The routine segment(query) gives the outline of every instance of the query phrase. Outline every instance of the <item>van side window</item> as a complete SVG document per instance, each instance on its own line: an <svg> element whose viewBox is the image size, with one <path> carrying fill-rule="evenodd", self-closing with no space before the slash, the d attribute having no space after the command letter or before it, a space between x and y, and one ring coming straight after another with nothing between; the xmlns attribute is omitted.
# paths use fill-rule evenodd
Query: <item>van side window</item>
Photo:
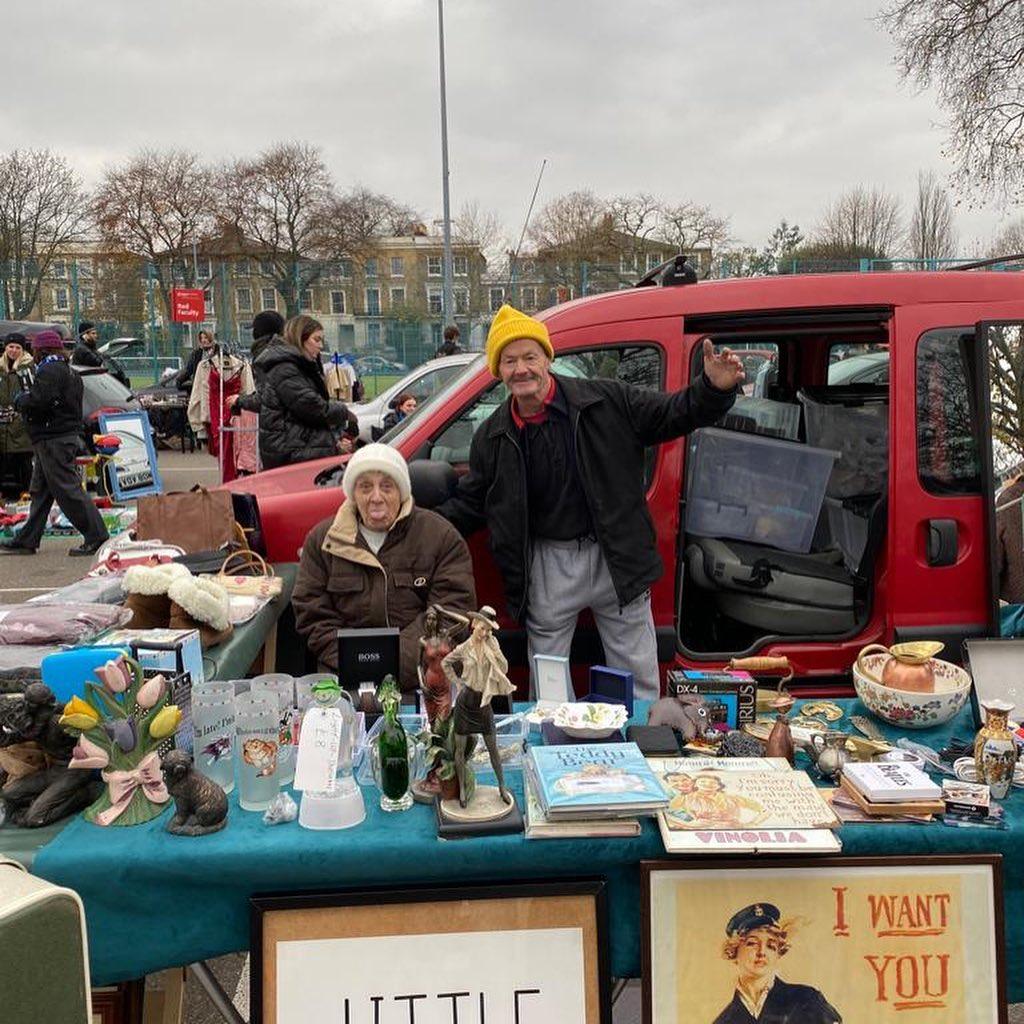
<svg viewBox="0 0 1024 1024"><path fill-rule="evenodd" d="M616 379L634 386L656 389L662 388L664 379L663 360L659 348L653 345L631 345L627 346L606 346L559 355L552 363L551 371L564 377L595 379ZM449 423L433 443L430 456L432 460L459 464L468 462L470 444L477 429L507 398L507 390L501 382L495 382L453 421ZM645 460L645 485L649 485L653 475L654 449L650 449Z"/></svg>
<svg viewBox="0 0 1024 1024"><path fill-rule="evenodd" d="M973 343L973 328L945 328L925 332L918 341L916 364L917 444L919 478L925 489L938 495L981 494L980 456L976 439L980 427L972 398L973 382L969 361L969 345Z"/></svg>

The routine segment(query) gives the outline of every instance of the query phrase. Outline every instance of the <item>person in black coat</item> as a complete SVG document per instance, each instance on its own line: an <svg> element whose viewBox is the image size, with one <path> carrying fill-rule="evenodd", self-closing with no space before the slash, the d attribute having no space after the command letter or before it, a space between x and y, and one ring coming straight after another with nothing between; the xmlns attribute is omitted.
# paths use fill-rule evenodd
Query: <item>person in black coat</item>
<svg viewBox="0 0 1024 1024"><path fill-rule="evenodd" d="M788 939L792 929L790 924L780 922L780 910L769 902L746 906L731 917L726 927L727 938L721 955L737 964L737 984L732 1000L716 1017L713 1024L842 1024L842 1017L818 989L808 985L788 983L777 976L778 961L789 951Z"/></svg>
<svg viewBox="0 0 1024 1024"><path fill-rule="evenodd" d="M329 400L320 360L323 343L323 326L310 316L300 315L286 322L282 344L267 344L253 365L259 399L259 440L261 460L264 468L275 468L286 464L339 454L339 441L350 417L345 403ZM236 402L233 409L248 408L248 404Z"/></svg>
<svg viewBox="0 0 1024 1024"><path fill-rule="evenodd" d="M83 321L79 324L78 335L78 342L74 348L71 359L71 364L77 366L103 368L127 388L131 388L130 380L120 367L109 361L97 349L98 333L94 324L88 321Z"/></svg>
<svg viewBox="0 0 1024 1024"><path fill-rule="evenodd" d="M32 442L34 459L30 490L32 500L29 515L14 538L0 545L0 549L9 554L34 554L41 541L54 501L84 538L84 544L70 550L69 555L93 555L108 538L108 531L94 504L84 492L75 462L81 444L83 427L82 410L83 386L81 378L67 363L61 337L55 330L45 330L31 339L37 369L30 385L15 398L15 406L24 419Z"/></svg>
<svg viewBox="0 0 1024 1024"><path fill-rule="evenodd" d="M199 331L197 345L191 352L185 365L175 377L175 384L179 391L191 392L192 387L197 367L204 357L211 355L218 346L213 332L205 329Z"/></svg>

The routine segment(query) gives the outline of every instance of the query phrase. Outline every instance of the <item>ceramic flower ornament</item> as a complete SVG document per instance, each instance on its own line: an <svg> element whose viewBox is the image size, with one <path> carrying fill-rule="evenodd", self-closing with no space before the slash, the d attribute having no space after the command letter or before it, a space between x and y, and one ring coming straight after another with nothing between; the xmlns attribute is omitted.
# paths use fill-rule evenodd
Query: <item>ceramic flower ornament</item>
<svg viewBox="0 0 1024 1024"><path fill-rule="evenodd" d="M60 722L65 731L78 738L70 765L84 770L100 769L107 789L84 813L86 819L100 825L126 825L142 823L160 815L170 798L160 771L159 746L176 732L182 718L181 709L168 703L168 686L162 675L146 680L139 662L123 655L94 670L101 683L87 683L83 697L74 696L65 706Z"/></svg>

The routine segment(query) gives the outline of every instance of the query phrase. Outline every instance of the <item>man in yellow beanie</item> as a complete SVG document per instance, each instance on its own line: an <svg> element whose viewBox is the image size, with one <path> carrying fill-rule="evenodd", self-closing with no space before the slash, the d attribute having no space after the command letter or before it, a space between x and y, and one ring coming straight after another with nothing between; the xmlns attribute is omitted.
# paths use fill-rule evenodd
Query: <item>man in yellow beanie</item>
<svg viewBox="0 0 1024 1024"><path fill-rule="evenodd" d="M533 653L568 656L578 614L589 606L600 632L608 665L633 672L637 698L656 698L660 691L656 643L649 589L664 571L644 493L644 449L717 421L732 405L744 375L741 361L727 349L717 355L710 341L704 343L704 372L686 391L667 393L635 387L616 380L560 377L549 371L555 353L545 324L505 304L494 316L485 351L491 373L505 384L510 396L476 432L470 449L470 469L453 497L436 510L467 535L487 525L491 549L502 573L510 612L527 626L531 667Z"/></svg>

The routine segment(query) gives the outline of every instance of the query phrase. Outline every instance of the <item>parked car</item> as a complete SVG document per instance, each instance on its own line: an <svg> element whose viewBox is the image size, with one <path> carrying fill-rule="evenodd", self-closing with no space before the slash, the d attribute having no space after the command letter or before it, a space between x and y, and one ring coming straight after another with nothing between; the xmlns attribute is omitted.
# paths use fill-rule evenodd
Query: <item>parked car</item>
<svg viewBox="0 0 1024 1024"><path fill-rule="evenodd" d="M420 406L479 354L473 353L461 353L456 355L433 359L420 365L368 402L354 403L350 408L359 420L359 437L366 442L372 441L383 432L384 419L391 410L389 404L398 394L409 393L415 396Z"/></svg>
<svg viewBox="0 0 1024 1024"><path fill-rule="evenodd" d="M1024 331L1024 298L1017 275L975 271L777 277L648 287L580 299L542 312L556 353L555 371L614 377L638 386L676 391L700 373L702 341L770 349L774 384L758 398L789 407L799 426L798 440L743 436L758 423L743 415L723 436L733 449L799 453L815 431L831 427L839 456L827 480L810 552L783 550L774 531L796 508L788 493L804 488L805 475L764 477L765 458L732 456L709 477L714 481L749 483L741 506L716 505L700 537L686 528L698 519L694 437L649 448L645 472L647 495L666 572L651 590L661 663L706 667L745 655L786 656L815 692L846 692L850 667L864 644L935 638L946 643L945 656L957 659L964 637L990 634L998 624L992 571L993 487L987 355L992 331ZM505 397L480 357L385 438L408 459L442 461L465 473L472 434ZM229 486L256 495L271 559L294 562L307 531L336 510L344 497L337 486L344 459L325 459L262 473ZM837 346L888 345L889 373L867 383L836 383L834 375L856 366L854 357L835 363ZM470 538L479 601L504 610L501 581L482 532ZM585 663L600 658L595 627L581 619L573 658ZM514 663L524 664L524 630L503 615L503 641ZM739 542L726 521L728 515L773 529ZM846 413L870 424L871 430L844 429ZM866 436L873 445L864 457L857 445Z"/></svg>
<svg viewBox="0 0 1024 1024"><path fill-rule="evenodd" d="M388 375L403 374L408 372L408 366L403 363L387 359L379 355L372 354L356 358L353 364L359 376Z"/></svg>

